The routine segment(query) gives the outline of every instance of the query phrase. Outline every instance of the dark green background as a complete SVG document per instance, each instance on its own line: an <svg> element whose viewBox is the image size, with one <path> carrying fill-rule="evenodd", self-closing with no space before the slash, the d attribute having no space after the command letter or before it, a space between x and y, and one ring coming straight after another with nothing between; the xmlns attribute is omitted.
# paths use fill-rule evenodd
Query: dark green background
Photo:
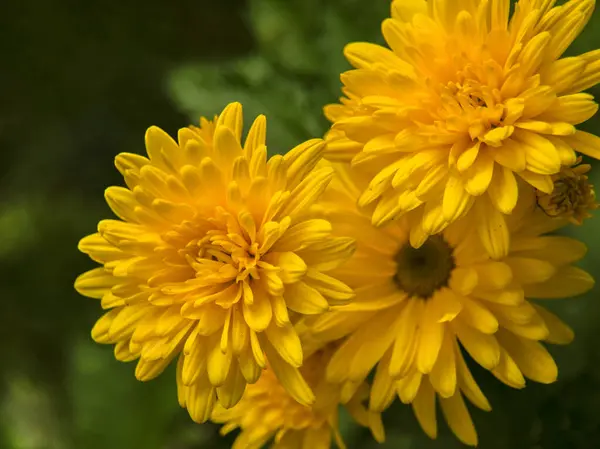
<svg viewBox="0 0 600 449"><path fill-rule="evenodd" d="M177 405L173 370L146 384L135 381L133 365L115 362L111 348L94 344L88 334L101 311L97 301L78 296L71 287L75 276L94 265L75 249L79 238L94 231L97 222L111 214L103 199L104 187L123 183L112 163L115 155L123 151L142 153L145 128L155 123L174 135L178 128L197 121L199 114L212 115L233 99L243 102L247 121L259 113L267 113L270 153L283 152L307 138L322 135L327 126L320 108L339 97L339 73L348 68L341 51L345 43L356 40L379 41L380 20L388 14L388 0L205 0L103 2L71 0L27 1L3 3L0 19L0 388L0 449L183 449L228 447L232 440L219 438L213 425L196 426ZM600 351L598 347L600 309L596 289L584 297L550 304L577 332L576 341L568 347L552 348L560 367L560 381L548 387L532 383L523 391L510 390L482 370L473 369L494 407L493 413L473 411L483 449L559 449L600 447ZM408 408L397 405L386 413L388 441L382 448L448 449L461 447L443 424L437 442L424 437ZM597 217L569 231L587 243L591 251L582 265L600 278L600 235L595 231L600 221ZM596 13L587 29L569 52L574 55L600 46L600 13ZM376 448L366 432L342 420L342 429L350 448ZM600 132L600 118L585 124L587 130ZM600 181L599 166L593 176Z"/></svg>

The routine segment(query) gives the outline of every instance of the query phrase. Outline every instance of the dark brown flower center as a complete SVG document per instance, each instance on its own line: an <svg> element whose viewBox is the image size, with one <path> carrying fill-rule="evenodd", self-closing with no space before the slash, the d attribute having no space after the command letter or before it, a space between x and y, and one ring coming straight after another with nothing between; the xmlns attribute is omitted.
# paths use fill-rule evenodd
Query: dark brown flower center
<svg viewBox="0 0 600 449"><path fill-rule="evenodd" d="M414 248L408 243L402 247L396 256L397 270L395 277L395 281L400 288L411 296L426 299L430 298L436 291L448 285L451 273L455 267L455 262L452 249L441 236L432 236L419 248Z"/></svg>

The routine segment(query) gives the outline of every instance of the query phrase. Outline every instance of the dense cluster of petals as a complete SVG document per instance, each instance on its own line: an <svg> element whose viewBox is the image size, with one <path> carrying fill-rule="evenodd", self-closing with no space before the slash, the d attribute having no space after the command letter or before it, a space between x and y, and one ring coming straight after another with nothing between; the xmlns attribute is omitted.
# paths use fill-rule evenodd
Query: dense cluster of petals
<svg viewBox="0 0 600 449"><path fill-rule="evenodd" d="M420 225L425 235L437 234L475 208L480 235L494 234L486 248L495 258L507 255L509 235L503 222L516 206L520 189L533 188L550 195L553 189L553 176L574 163L579 152L596 158L600 157L600 139L575 127L596 113L598 107L591 95L581 92L600 81L600 51L594 51L575 57L560 58L588 21L594 9L595 0L572 0L556 7L553 0L520 0L509 19L510 0L395 0L392 7L392 17L384 21L382 29L389 48L367 43L349 44L344 51L355 69L342 74L344 97L339 104L326 107L326 114L333 123L326 158L367 166L371 171L370 183L359 199L361 205L377 204L371 220L378 226L416 209L421 216Z"/></svg>
<svg viewBox="0 0 600 449"><path fill-rule="evenodd" d="M526 202L524 196L510 218L511 244L506 258L491 259L476 236L462 222L451 225L416 250L409 244L410 220L401 219L378 228L371 224L369 215L357 208L357 196L368 183L368 176L339 165L339 172L322 199L322 212L333 225L334 234L355 237L357 249L350 261L334 271L334 275L355 289L356 295L351 304L336 307L311 321L313 337L322 341L335 341L347 337L333 356L327 368L327 380L336 383L352 382L359 385L376 366L369 405L374 412L386 409L397 395L403 403L411 404L425 432L434 438L437 433L435 405L437 395L449 426L464 443L477 445L477 435L464 402L463 396L479 408L490 411L490 405L473 378L463 356L463 350L476 362L504 383L515 388L524 388L525 378L544 383L555 382L558 373L556 364L541 342L568 344L573 338L572 330L542 305L543 300L576 296L589 290L595 284L590 275L572 264L585 256L586 246L570 238L546 234L564 224L566 220L550 218L540 210L531 207L535 200L531 195ZM405 264L406 248L410 250L412 265Z"/></svg>
<svg viewBox="0 0 600 449"><path fill-rule="evenodd" d="M297 403L281 385L268 368L257 383L249 386L243 399L234 407L228 410L218 406L211 417L214 422L224 423L220 433L226 434L237 428L241 429L231 449L257 449L263 447L268 441L273 440L272 449L296 448L301 449L329 449L333 441L341 449L346 447L338 428L339 409L338 404L343 403L350 414L359 424L370 428L375 438L381 442L384 437L380 414L366 409L362 402L369 397L368 384L363 383L357 388L353 388L352 397L343 399L343 385L327 383L324 372L332 353L332 347L325 347L309 355L300 371L316 394L316 402L310 407Z"/></svg>
<svg viewBox="0 0 600 449"><path fill-rule="evenodd" d="M80 276L75 285L80 294L101 299L102 308L109 309L93 328L92 337L99 343L115 344L115 358L124 361L137 360L136 377L144 381L157 377L174 358L178 357L177 380L180 402L197 422L208 420L215 401L228 408L240 401L247 383L256 383L267 363L294 399L304 405L314 402L314 394L297 370L303 363L303 349L292 322L298 317L325 312L331 304L345 304L354 294L349 287L327 274L353 252L352 239L330 237L331 226L326 220L312 216L309 210L333 176L331 168L316 168L324 143L317 139L304 143L283 156L267 157L264 116L256 119L242 148L242 108L234 102L213 122L202 120L201 127L180 129L177 143L159 128L150 128L145 136L148 158L133 154L119 154L115 162L128 187L109 187L105 198L119 220L102 220L97 233L82 239L78 248L102 265Z"/></svg>

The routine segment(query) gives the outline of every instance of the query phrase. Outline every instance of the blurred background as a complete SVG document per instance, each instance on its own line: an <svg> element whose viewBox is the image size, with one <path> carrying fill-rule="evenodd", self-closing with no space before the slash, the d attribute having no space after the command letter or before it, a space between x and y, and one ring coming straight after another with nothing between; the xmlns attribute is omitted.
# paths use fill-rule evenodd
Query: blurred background
<svg viewBox="0 0 600 449"><path fill-rule="evenodd" d="M76 276L94 265L75 249L80 238L95 231L98 220L111 216L102 196L106 186L123 184L112 160L120 151L143 153L145 128L155 124L175 135L178 128L197 122L200 115L212 116L234 99L243 102L247 123L260 112L268 115L269 152L283 152L307 138L322 135L328 127L320 108L339 97L339 73L349 68L342 55L343 44L357 40L380 42L379 23L388 13L388 0L181 0L168 2L157 0L108 2L67 0L4 2L0 22L0 144L2 159L0 171L0 449L169 449L228 448L232 440L219 437L215 425L195 425L177 404L173 369L148 384L135 381L133 365L115 361L111 347L94 345L88 333L101 311L98 301L77 296L72 285ZM551 303L551 307L576 329L577 339L570 347L551 347L560 367L560 381L547 387L531 382L523 392L509 389L481 370L473 370L494 408L491 414L472 409L482 449L559 449L600 447L600 311L597 288L584 297ZM421 432L409 408L397 405L386 412L387 444L378 447L366 432L342 418L342 430L350 448L449 449L462 447L442 423L438 441L431 441ZM599 216L569 232L587 243L590 251L582 266L600 279ZM600 12L596 12L590 25L569 51L573 55L600 47ZM583 127L589 131L600 133L600 116ZM600 184L600 167L595 168L596 184Z"/></svg>

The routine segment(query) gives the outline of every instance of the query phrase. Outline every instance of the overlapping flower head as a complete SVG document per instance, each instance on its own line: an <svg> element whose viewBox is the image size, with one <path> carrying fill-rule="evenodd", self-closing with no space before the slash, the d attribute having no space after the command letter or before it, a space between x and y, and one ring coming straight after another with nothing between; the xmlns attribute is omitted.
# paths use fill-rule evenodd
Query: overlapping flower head
<svg viewBox="0 0 600 449"><path fill-rule="evenodd" d="M300 404L311 404L316 397L297 369L303 364L303 349L292 322L303 315L323 313L332 304L345 304L354 294L348 286L326 274L346 259L354 250L351 238L331 238L329 222L312 216L309 210L333 176L330 167L315 169L324 146L318 138L304 143L282 156L267 157L265 142L266 121L262 115L255 120L242 147L242 106L233 102L212 122L203 119L200 126L180 129L177 143L159 128L151 127L145 136L148 158L133 154L119 154L115 162L128 187L108 187L105 200L120 220L102 220L96 233L83 239L78 248L102 265L78 277L75 286L82 295L101 299L102 308L109 309L93 328L92 335L97 342L115 344L115 357L122 361L138 360L135 375L143 382L158 376L174 358L179 357L177 379L180 401L196 422L207 421L216 400L227 409L240 401L247 383L256 383L267 363L285 390Z"/></svg>
<svg viewBox="0 0 600 449"><path fill-rule="evenodd" d="M419 246L428 235L434 235L470 212L487 250L494 257L506 256L509 246L509 236L504 217L512 212L523 189L532 189L551 195L554 186L553 177L565 166L574 165L578 152L596 158L600 157L600 138L575 128L598 111L591 95L581 92L600 81L600 51L594 51L575 57L560 58L588 21L594 9L595 0L571 0L560 6L553 0L519 0L509 19L510 0L394 0L391 17L383 22L382 30L389 48L367 43L349 44L345 50L346 57L356 69L342 74L345 95L340 104L326 107L326 114L333 124L327 158L371 167L371 182L359 199L361 206L374 205L373 224L380 225L411 212L420 216L420 224L413 228L412 246Z"/></svg>
<svg viewBox="0 0 600 449"><path fill-rule="evenodd" d="M355 289L356 295L351 304L341 306L311 321L313 337L322 341L346 339L332 357L326 375L329 382L361 384L376 366L369 407L375 411L384 411L397 395L402 402L412 405L417 418L427 434L434 438L437 433L435 404L437 396L449 426L463 443L477 445L477 435L464 402L463 396L482 410L491 410L490 405L473 378L463 356L463 350L501 381L514 388L525 387L525 378L544 383L554 382L557 377L557 366L541 342L567 344L574 338L571 329L543 306L540 300L576 296L590 289L594 282L590 275L571 264L584 256L587 247L572 238L545 235L566 223L567 219L552 219L536 206L533 196L521 195L519 203L508 221L511 243L506 257L495 260L488 255L477 236L462 222L450 225L437 235L429 237L418 250L409 245L411 222L405 217L378 228L371 224L370 216L357 208L357 200L369 180L368 176L344 166L338 166L338 174L322 200L322 212L333 225L334 235L352 236L357 242L357 249L350 261L334 271L334 275Z"/></svg>
<svg viewBox="0 0 600 449"><path fill-rule="evenodd" d="M326 381L325 370L335 348L336 344L329 344L322 347L305 344L306 358L300 371L315 393L316 401L311 407L302 405L295 401L281 385L270 369L266 370L257 383L249 386L243 399L230 410L218 406L212 416L212 421L225 424L221 429L221 434L226 434L237 428L241 429L231 449L250 449L262 447L272 439L274 449L296 448L301 449L329 449L334 441L339 449L346 447L338 428L339 403L343 403L350 414L359 424L370 428L374 437L380 442L385 438L380 413L371 411L365 408L364 403L369 398L369 388L367 383L363 382L358 387L352 386L351 397L344 399L343 394L344 387L341 383L333 384Z"/></svg>

